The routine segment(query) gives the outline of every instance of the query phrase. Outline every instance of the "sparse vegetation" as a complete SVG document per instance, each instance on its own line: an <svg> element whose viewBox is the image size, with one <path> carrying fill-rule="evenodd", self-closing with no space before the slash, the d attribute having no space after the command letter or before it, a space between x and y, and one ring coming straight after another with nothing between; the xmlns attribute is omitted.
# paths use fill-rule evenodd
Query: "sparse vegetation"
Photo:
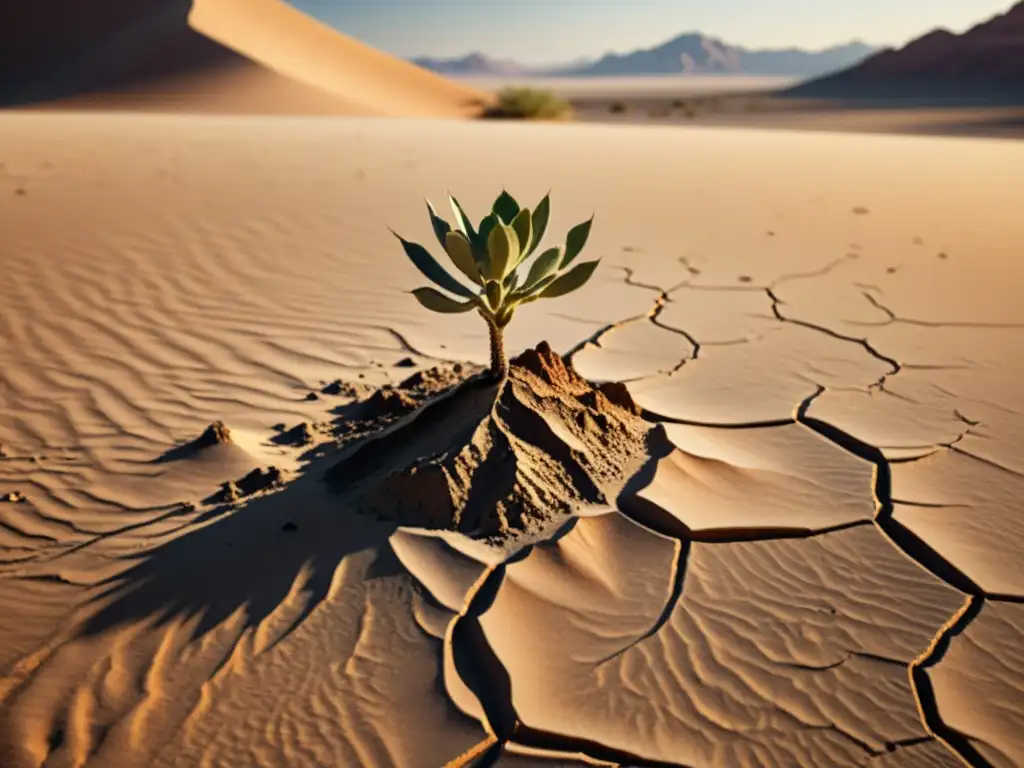
<svg viewBox="0 0 1024 768"><path fill-rule="evenodd" d="M559 97L552 90L523 87L506 87L498 93L496 103L484 110L484 116L491 118L545 120L568 120L573 118L573 109L569 102Z"/></svg>
<svg viewBox="0 0 1024 768"><path fill-rule="evenodd" d="M427 206L435 236L454 265L473 285L472 289L455 278L421 245L407 241L395 233L412 263L428 278L447 293L428 287L417 288L412 293L425 308L441 313L464 313L475 309L488 325L490 339L491 375L498 380L504 380L509 374L502 333L519 306L539 299L563 296L583 286L593 274L600 260L582 262L570 267L587 242L594 217L575 226L566 234L565 245L552 246L532 260L525 278L520 273L537 249L546 231L550 214L550 198L547 194L533 211L521 207L509 193L503 190L479 225L474 228L459 202L449 194L455 227L440 217L428 199Z"/></svg>
<svg viewBox="0 0 1024 768"><path fill-rule="evenodd" d="M609 107L609 111L614 114L622 114L626 112L626 106L622 101L617 101L612 103Z"/></svg>

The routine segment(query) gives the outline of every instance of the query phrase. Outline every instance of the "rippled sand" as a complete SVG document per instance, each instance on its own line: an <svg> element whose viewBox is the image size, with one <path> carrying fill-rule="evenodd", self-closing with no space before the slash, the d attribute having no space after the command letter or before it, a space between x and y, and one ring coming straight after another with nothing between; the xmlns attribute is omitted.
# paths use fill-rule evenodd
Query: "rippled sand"
<svg viewBox="0 0 1024 768"><path fill-rule="evenodd" d="M1024 178L1024 145L1007 142L588 125L527 125L314 118L4 113L0 127L0 496L0 577L0 766L385 765L1024 766L1024 529L1018 501L1024 493L1023 232L1009 179ZM552 189L555 234L597 211L590 251L605 258L591 285L566 299L529 305L508 329L510 353L547 340L593 382L621 381L672 443L610 505L591 509L557 533L507 549L351 513L322 480L336 450L325 436L303 446L281 439L282 427L335 421L354 397L436 365L486 363L486 328L474 318L428 316L406 292L421 281L385 227L429 243L423 195L439 201L449 187L477 217L503 185L530 204ZM216 495L222 484L272 464L282 470L282 486L230 501ZM229 425L234 442L182 455L180 448L218 419ZM324 392L338 378L355 386Z"/></svg>

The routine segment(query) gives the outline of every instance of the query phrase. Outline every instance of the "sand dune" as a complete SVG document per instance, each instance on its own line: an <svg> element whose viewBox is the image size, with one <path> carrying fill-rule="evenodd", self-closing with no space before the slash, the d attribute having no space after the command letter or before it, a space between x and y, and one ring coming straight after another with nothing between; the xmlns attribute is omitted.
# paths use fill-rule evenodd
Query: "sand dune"
<svg viewBox="0 0 1024 768"><path fill-rule="evenodd" d="M0 81L0 101L61 107L259 114L275 113L453 117L474 114L485 95L376 50L319 23L279 0L175 0L171 3L132 5L107 0L99 7L63 7L60 37L51 35L51 9L18 10L13 28L24 31L14 50L27 57L27 63L12 59L11 76ZM74 26L80 16L84 26Z"/></svg>
<svg viewBox="0 0 1024 768"><path fill-rule="evenodd" d="M1024 240L1012 198L993 179L1024 176L1024 148L1012 142L594 126L486 124L461 121L7 112L0 119L0 564L0 766L263 766L885 766L1024 765L1019 484L1024 473L1021 275ZM623 457L593 440L598 399L587 382L523 370L471 427L501 430L514 450L476 513L553 489L551 520L475 538L419 517L415 504L368 509L354 489L383 486L378 471L428 475L454 443L415 425L487 361L486 329L474 316L428 316L405 292L421 283L385 226L426 244L432 236L421 200L453 189L477 218L503 184L525 201L552 189L554 233L597 212L590 250L605 259L591 284L563 300L530 304L508 329L513 355L546 340L594 383L619 381L644 413L617 417L649 433L630 483L601 474ZM440 462L455 489L488 455L468 439L463 464ZM399 435L376 465L351 460L383 434Z"/></svg>

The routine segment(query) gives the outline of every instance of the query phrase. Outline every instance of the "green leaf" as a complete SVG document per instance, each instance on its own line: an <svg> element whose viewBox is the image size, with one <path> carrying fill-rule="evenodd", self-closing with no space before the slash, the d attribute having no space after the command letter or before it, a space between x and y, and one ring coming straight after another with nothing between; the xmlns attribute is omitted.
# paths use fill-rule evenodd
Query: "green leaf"
<svg viewBox="0 0 1024 768"><path fill-rule="evenodd" d="M451 229L450 224L439 216L428 198L426 202L432 226L435 236L443 248L447 245L445 239L447 234Z"/></svg>
<svg viewBox="0 0 1024 768"><path fill-rule="evenodd" d="M532 229L533 235L531 244L527 252L527 256L531 255L539 245L546 231L548 225L550 214L550 192L540 201L532 214Z"/></svg>
<svg viewBox="0 0 1024 768"><path fill-rule="evenodd" d="M540 298L546 288L558 278L558 274L550 274L543 277L533 284L525 287L516 292L513 297L514 302L518 304L525 303Z"/></svg>
<svg viewBox="0 0 1024 768"><path fill-rule="evenodd" d="M503 287L506 292L512 292L519 286L520 276L514 269L505 278L503 282Z"/></svg>
<svg viewBox="0 0 1024 768"><path fill-rule="evenodd" d="M553 298L565 295L580 288L589 280L600 261L599 259L577 265L567 272L561 275L543 290L539 295L543 298Z"/></svg>
<svg viewBox="0 0 1024 768"><path fill-rule="evenodd" d="M435 312L451 314L456 313L463 313L471 310L478 305L475 298L464 302L460 302L430 287L423 287L411 291L417 300L426 308Z"/></svg>
<svg viewBox="0 0 1024 768"><path fill-rule="evenodd" d="M573 261L583 248L587 241L589 236L593 221L593 216L589 220L577 225L570 230L566 237L566 248L561 267L566 267Z"/></svg>
<svg viewBox="0 0 1024 768"><path fill-rule="evenodd" d="M473 298L476 294L449 274L430 254L423 246L406 240L392 230L394 236L400 240L407 256L420 271L426 277L439 286L455 294L468 298Z"/></svg>
<svg viewBox="0 0 1024 768"><path fill-rule="evenodd" d="M445 247L448 255L459 270L473 281L476 285L483 285L483 281L480 275L476 260L473 254L473 248L466 236L458 230L447 232Z"/></svg>
<svg viewBox="0 0 1024 768"><path fill-rule="evenodd" d="M503 290L501 284L497 281L493 280L489 280L486 284L485 288L489 305L492 310L497 312L501 306L503 295Z"/></svg>
<svg viewBox="0 0 1024 768"><path fill-rule="evenodd" d="M520 207L516 200L506 191L503 190L492 206L492 211L506 224L511 224L513 220L520 211Z"/></svg>
<svg viewBox="0 0 1024 768"><path fill-rule="evenodd" d="M529 209L521 209L512 221L511 226L516 233L519 245L519 253L514 254L514 266L518 266L523 261L527 254L527 249L530 243L532 236L532 223Z"/></svg>
<svg viewBox="0 0 1024 768"><path fill-rule="evenodd" d="M474 253L480 273L483 277L489 276L491 261L488 249L489 236L494 227L497 225L498 219L495 214L489 214L481 220L477 242L473 243L474 249Z"/></svg>
<svg viewBox="0 0 1024 768"><path fill-rule="evenodd" d="M562 259L562 250L560 246L555 246L545 251L534 261L528 274L521 293L529 293L536 289L538 283L546 277L552 275L558 268Z"/></svg>
<svg viewBox="0 0 1024 768"><path fill-rule="evenodd" d="M488 253L490 258L489 273L487 277L494 280L503 280L512 266L512 260L519 251L518 239L514 230L509 226L499 222L491 230L488 237Z"/></svg>
<svg viewBox="0 0 1024 768"><path fill-rule="evenodd" d="M449 201L456 223L456 227L464 233L470 241L475 243L478 236L459 202L449 193Z"/></svg>

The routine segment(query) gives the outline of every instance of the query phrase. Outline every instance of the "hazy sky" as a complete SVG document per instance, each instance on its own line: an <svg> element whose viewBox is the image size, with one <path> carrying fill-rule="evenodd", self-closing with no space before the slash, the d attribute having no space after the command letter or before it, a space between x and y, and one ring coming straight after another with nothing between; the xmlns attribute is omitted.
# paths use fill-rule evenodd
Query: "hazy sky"
<svg viewBox="0 0 1024 768"><path fill-rule="evenodd" d="M403 56L424 55L451 57L479 50L500 58L512 58L526 62L556 62L655 45L685 31L696 30L745 47L823 47L856 39L886 45L901 44L939 25L959 32L976 22L1008 9L1015 0L621 0L388 0L291 0L295 5L346 32L386 51Z"/></svg>

